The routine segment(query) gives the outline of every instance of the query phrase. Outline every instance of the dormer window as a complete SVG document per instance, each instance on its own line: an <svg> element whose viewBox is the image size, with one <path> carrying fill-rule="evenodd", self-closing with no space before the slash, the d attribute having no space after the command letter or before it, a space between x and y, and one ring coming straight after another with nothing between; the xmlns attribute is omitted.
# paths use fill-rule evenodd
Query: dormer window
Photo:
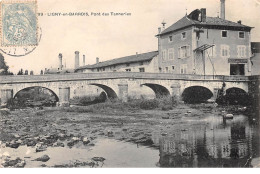
<svg viewBox="0 0 260 174"><path fill-rule="evenodd" d="M182 39L186 39L186 32L182 32L184 33L181 33L181 37Z"/></svg>
<svg viewBox="0 0 260 174"><path fill-rule="evenodd" d="M169 36L169 42L172 42L173 40L173 36Z"/></svg>
<svg viewBox="0 0 260 174"><path fill-rule="evenodd" d="M222 38L227 38L227 31L222 31Z"/></svg>

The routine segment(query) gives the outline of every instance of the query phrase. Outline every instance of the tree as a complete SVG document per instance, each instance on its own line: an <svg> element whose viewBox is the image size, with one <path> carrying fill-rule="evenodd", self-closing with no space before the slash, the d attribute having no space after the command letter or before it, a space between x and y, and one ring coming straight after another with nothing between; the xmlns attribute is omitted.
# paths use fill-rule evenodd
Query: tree
<svg viewBox="0 0 260 174"><path fill-rule="evenodd" d="M0 52L0 75L13 75L13 73L9 71L9 65L8 67L4 59L4 57Z"/></svg>
<svg viewBox="0 0 260 174"><path fill-rule="evenodd" d="M43 70L42 71L41 69L40 74L43 75Z"/></svg>
<svg viewBox="0 0 260 174"><path fill-rule="evenodd" d="M25 71L24 75L28 75L28 70L25 70Z"/></svg>
<svg viewBox="0 0 260 174"><path fill-rule="evenodd" d="M34 75L33 71L30 71L30 75Z"/></svg>
<svg viewBox="0 0 260 174"><path fill-rule="evenodd" d="M23 75L23 69L19 70L20 71L16 74L19 75Z"/></svg>

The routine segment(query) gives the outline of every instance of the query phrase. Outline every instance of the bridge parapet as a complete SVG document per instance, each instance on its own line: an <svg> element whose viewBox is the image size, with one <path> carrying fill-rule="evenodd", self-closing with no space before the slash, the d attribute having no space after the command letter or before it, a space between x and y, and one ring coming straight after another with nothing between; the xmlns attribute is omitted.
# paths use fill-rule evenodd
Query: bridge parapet
<svg viewBox="0 0 260 174"><path fill-rule="evenodd" d="M249 81L249 76L214 76L208 75L206 76L190 74L181 74L159 73L151 73L129 72L108 72L106 73L73 73L69 74L41 75L33 75L27 76L29 75L9 76L0 76L0 84L19 83L41 82L62 81L68 81L91 80L95 80L100 79L98 80L107 79L118 79L122 78L131 79L142 79L165 80L178 80L201 81L239 81L237 82L244 81Z"/></svg>

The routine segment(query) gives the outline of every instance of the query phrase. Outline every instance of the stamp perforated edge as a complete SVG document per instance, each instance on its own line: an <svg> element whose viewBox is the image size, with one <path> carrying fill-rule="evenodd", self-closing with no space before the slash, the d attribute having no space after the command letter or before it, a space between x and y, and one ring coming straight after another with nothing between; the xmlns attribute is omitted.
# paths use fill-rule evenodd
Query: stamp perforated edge
<svg viewBox="0 0 260 174"><path fill-rule="evenodd" d="M4 0L0 2L0 37L1 47L23 47L34 46L38 46L38 33L39 35L38 31L39 27L38 22L38 4L37 0ZM2 15L2 4L6 4L4 3L10 3L8 4L13 3L35 3L35 7L36 23L36 44L17 45L3 45L3 32Z"/></svg>

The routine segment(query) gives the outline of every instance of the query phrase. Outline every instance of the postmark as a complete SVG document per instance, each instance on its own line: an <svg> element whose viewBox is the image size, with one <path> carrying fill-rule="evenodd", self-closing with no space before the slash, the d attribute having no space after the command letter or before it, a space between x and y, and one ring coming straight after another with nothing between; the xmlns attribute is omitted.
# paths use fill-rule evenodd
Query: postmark
<svg viewBox="0 0 260 174"><path fill-rule="evenodd" d="M6 0L1 2L1 15L0 19L1 27L1 47L22 47L37 46L38 42L38 33L37 10L37 0Z"/></svg>

